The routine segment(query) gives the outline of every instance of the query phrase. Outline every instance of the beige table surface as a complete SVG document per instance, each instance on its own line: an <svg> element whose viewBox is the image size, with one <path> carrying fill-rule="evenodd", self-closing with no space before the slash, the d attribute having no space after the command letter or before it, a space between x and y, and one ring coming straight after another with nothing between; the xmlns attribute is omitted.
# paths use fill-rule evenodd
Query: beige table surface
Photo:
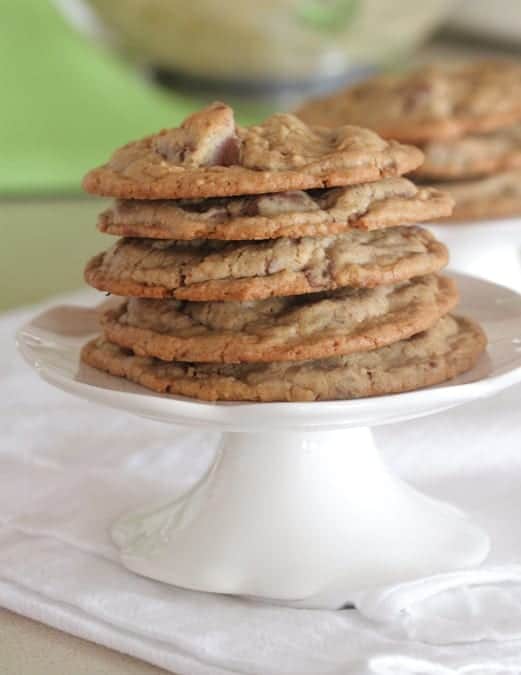
<svg viewBox="0 0 521 675"><path fill-rule="evenodd" d="M0 201L0 230L2 234L2 244L0 248L0 311L39 301L54 294L83 286L83 269L87 260L93 255L114 242L115 238L101 235L96 228L97 215L108 202L103 200L85 197L74 198L16 199Z"/></svg>
<svg viewBox="0 0 521 675"><path fill-rule="evenodd" d="M152 666L124 655L63 633L0 608L0 675L166 675L167 671Z"/></svg>

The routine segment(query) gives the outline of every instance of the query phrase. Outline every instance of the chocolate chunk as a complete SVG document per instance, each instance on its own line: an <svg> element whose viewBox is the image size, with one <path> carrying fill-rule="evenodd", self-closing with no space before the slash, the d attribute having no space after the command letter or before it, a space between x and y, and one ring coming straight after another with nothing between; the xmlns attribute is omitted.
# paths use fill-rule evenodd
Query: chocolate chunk
<svg viewBox="0 0 521 675"><path fill-rule="evenodd" d="M217 149L215 155L214 155L212 164L207 164L210 165L231 166L240 164L240 151L241 147L240 140L237 136L233 135L223 141Z"/></svg>

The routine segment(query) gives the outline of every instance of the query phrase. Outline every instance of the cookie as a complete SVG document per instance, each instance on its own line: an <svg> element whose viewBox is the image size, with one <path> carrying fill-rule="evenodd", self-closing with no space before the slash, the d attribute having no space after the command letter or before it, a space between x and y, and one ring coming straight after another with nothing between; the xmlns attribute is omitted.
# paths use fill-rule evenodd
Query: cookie
<svg viewBox="0 0 521 675"><path fill-rule="evenodd" d="M414 279L395 286L381 286L374 289L358 289L346 288L330 292L249 302L190 302L171 300L130 299L117 308L107 311L101 319L106 339L143 356L152 356L168 361L223 362L298 360L306 360L373 349L403 339L428 328L457 304L458 295L454 281L432 275Z"/></svg>
<svg viewBox="0 0 521 675"><path fill-rule="evenodd" d="M434 141L424 146L425 162L415 172L416 176L441 180L448 179L464 179L498 172L503 170L521 167L521 125L517 124L488 134L470 135L450 141Z"/></svg>
<svg viewBox="0 0 521 675"><path fill-rule="evenodd" d="M452 215L444 220L457 221L464 221L497 218L521 215L521 170L514 170L471 181L457 181L444 183L440 186L451 194L455 201L455 207Z"/></svg>
<svg viewBox="0 0 521 675"><path fill-rule="evenodd" d="M397 177L360 185L306 192L302 191L285 192L251 196L197 200L120 200L99 216L98 230L112 235L164 239L187 239L252 240L284 237L319 236L341 233L353 228L369 230L416 223L450 215L452 208L452 199L447 195L431 188L419 188L405 178Z"/></svg>
<svg viewBox="0 0 521 675"><path fill-rule="evenodd" d="M427 65L409 72L377 76L321 99L310 100L295 113L308 124L335 127L345 124L358 124L371 128L384 137L406 142L420 143L460 137L469 133L483 133L513 124L521 120L521 62L497 59L449 64Z"/></svg>
<svg viewBox="0 0 521 675"><path fill-rule="evenodd" d="M270 297L310 293L347 286L366 287L396 283L418 276L438 271L446 265L448 258L447 248L427 231L417 227L401 227L372 231L354 230L345 234L322 238L278 239L255 242L224 242L213 240L174 241L142 239L121 239L111 249L93 258L87 265L84 278L91 286L117 295L156 298L171 297L193 301L240 300L257 300Z"/></svg>
<svg viewBox="0 0 521 675"><path fill-rule="evenodd" d="M486 346L486 338L479 326L469 320L447 315L431 328L408 339L371 351L312 361L236 364L197 364L177 362L166 362L150 357L141 357L102 338L90 342L82 349L82 359L86 364L116 376L123 377L157 392L174 394L212 401L313 401L356 398L408 391L440 383L472 368Z"/></svg>
<svg viewBox="0 0 521 675"><path fill-rule="evenodd" d="M406 173L421 164L424 155L417 148L382 139L371 130L348 126L335 129L312 128L294 116L287 114L275 114L257 127L236 127L232 109L220 102L188 117L179 128L169 129L127 145L116 151L108 163L89 172L82 183L86 191L94 194L129 199L164 199L201 198L288 191L356 184Z"/></svg>

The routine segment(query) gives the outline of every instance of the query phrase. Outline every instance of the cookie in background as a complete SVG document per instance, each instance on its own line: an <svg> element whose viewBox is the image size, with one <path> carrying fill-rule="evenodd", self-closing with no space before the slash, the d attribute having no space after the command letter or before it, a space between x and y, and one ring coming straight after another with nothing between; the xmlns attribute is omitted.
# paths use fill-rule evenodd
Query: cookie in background
<svg viewBox="0 0 521 675"><path fill-rule="evenodd" d="M417 182L435 184L455 199L454 213L444 218L456 221L521 215L521 61L492 59L469 62L426 65L408 72L378 76L324 98L309 100L295 113L306 122L329 127L341 124L364 124L383 136L417 144L425 154L424 163L413 172Z"/></svg>

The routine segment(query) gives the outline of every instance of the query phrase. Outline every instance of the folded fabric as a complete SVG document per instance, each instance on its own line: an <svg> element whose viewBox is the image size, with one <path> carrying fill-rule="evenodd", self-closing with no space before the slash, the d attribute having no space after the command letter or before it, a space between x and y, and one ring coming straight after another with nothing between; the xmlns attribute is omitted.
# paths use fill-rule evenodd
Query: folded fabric
<svg viewBox="0 0 521 675"><path fill-rule="evenodd" d="M334 612L276 607L232 597L199 593L165 585L134 575L121 566L109 535L111 523L125 511L180 494L202 475L213 457L220 436L143 420L76 399L43 383L16 357L13 336L16 328L34 312L34 308L5 315L0 320L0 375L7 392L0 413L0 604L61 629L136 656L182 675L245 673L252 675L371 675L493 675L521 672L521 490L519 386L491 399L431 417L377 429L376 439L395 471L422 490L465 509L492 537L492 553L480 569L440 575L359 594L356 609ZM66 298L66 302L94 303L97 296L89 292Z"/></svg>

